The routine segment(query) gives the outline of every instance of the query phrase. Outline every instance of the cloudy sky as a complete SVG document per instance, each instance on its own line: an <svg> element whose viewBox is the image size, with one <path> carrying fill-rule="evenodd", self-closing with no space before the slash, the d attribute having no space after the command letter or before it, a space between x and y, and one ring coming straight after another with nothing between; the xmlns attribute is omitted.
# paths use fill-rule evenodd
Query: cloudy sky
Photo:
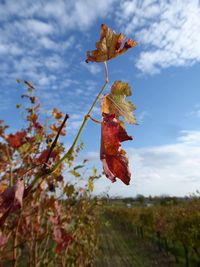
<svg viewBox="0 0 200 267"><path fill-rule="evenodd" d="M45 109L49 110L55 106L71 115L68 127L68 134L66 138L66 145L71 142L79 126L91 103L105 79L102 64L91 63L85 64L86 51L94 49L95 43L99 38L99 31L101 23L105 23L117 32L122 32L138 41L139 45L122 56L109 62L109 87L116 80L121 80L130 83L133 91L132 101L136 104L137 108L136 114L139 125L135 126L128 126L129 135L134 136L134 141L123 144L129 154L132 179L130 186L124 186L120 180L113 184L103 176L96 184L95 192L100 193L108 190L111 195L136 196L136 194L153 195L165 194L182 196L191 193L200 188L200 51L200 4L198 0L162 1L148 0L144 1L136 0L65 0L34 1L26 0L0 0L0 90L1 94L0 103L0 118L8 121L14 130L19 129L23 124L18 113L13 106L20 101L22 90L16 82L16 78L31 80L36 86ZM98 161L99 153L100 127L90 121L82 136L85 146L84 154L91 160L91 164L102 168ZM93 113L94 118L101 118L98 106Z"/></svg>

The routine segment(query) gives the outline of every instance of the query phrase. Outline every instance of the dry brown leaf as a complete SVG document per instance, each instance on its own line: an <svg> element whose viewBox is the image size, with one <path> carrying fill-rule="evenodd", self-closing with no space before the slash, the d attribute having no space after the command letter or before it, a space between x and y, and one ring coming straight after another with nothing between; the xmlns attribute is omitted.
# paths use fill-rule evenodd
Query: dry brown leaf
<svg viewBox="0 0 200 267"><path fill-rule="evenodd" d="M96 43L96 50L90 51L87 52L87 57L86 62L88 63L89 61L94 62L102 62L107 61L120 55L124 53L130 48L134 47L138 44L134 41L135 40L129 39L125 42L123 48L122 45L123 41L125 40L126 36L121 33L117 34L105 24L101 24L101 32L100 41Z"/></svg>

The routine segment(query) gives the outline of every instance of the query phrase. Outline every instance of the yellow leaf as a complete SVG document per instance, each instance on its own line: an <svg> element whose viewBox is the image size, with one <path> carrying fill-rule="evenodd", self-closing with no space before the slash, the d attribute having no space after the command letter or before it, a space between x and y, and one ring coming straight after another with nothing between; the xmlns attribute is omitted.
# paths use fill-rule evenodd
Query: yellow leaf
<svg viewBox="0 0 200 267"><path fill-rule="evenodd" d="M94 183L93 179L90 178L88 182L88 188L90 192L93 192L94 188Z"/></svg>
<svg viewBox="0 0 200 267"><path fill-rule="evenodd" d="M127 96L131 96L131 90L129 84L121 81L117 81L112 85L110 94L104 96L102 101L101 108L102 113L111 114L115 114L115 116L119 121L119 116L120 116L124 117L125 121L131 124L137 124L136 119L133 113L133 112L136 108L134 104L130 101L127 101L126 98Z"/></svg>

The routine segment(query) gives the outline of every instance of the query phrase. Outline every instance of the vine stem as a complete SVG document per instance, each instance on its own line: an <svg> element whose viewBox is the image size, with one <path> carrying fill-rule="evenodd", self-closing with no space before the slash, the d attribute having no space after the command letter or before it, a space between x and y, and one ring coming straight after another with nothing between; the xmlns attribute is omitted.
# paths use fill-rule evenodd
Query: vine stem
<svg viewBox="0 0 200 267"><path fill-rule="evenodd" d="M70 157L71 156L78 141L85 126L88 120L93 109L94 108L101 97L102 94L108 83L108 69L106 61L104 62L104 66L106 78L105 82L103 86L96 97L91 106L89 110L85 116L83 121L77 134L70 148L69 149L60 160L57 161L53 167L49 170L48 169L48 173L42 173L44 172L38 173L35 177L35 178L32 183L32 187L37 183L38 179L51 173L55 171L61 164L65 159Z"/></svg>
<svg viewBox="0 0 200 267"><path fill-rule="evenodd" d="M21 217L21 212L18 219L18 220L16 229L14 234L13 247L13 262L12 266L15 267L17 266L18 255L17 254L17 247L18 237L18 233Z"/></svg>
<svg viewBox="0 0 200 267"><path fill-rule="evenodd" d="M57 141L62 130L62 129L64 126L66 122L69 117L69 116L70 115L66 114L64 119L61 125L55 138L49 150L49 152L47 156L46 160L44 164L45 164L46 167L48 163L48 162L52 152L55 147L57 143Z"/></svg>
<svg viewBox="0 0 200 267"><path fill-rule="evenodd" d="M76 145L87 122L90 117L90 115L93 109L96 105L108 83L108 71L107 64L108 63L104 62L104 66L105 70L106 78L105 82L103 86L96 97L89 110L85 116L81 126L74 140L74 141L69 149L65 155L55 164L51 170L52 172L55 171L60 164L73 153L75 145Z"/></svg>

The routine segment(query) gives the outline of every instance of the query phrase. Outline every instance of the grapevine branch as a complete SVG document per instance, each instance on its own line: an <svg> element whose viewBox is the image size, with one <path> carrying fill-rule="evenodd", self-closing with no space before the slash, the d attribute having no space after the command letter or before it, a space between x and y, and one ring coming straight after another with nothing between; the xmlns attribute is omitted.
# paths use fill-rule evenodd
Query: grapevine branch
<svg viewBox="0 0 200 267"><path fill-rule="evenodd" d="M100 99L102 94L108 83L108 71L107 64L108 63L104 62L105 73L106 75L106 79L104 84L100 91L96 97L90 108L88 112L85 116L81 126L76 136L72 145L65 155L53 166L52 171L52 172L55 171L58 166L67 158L73 153L75 145L76 145L87 122L93 109L97 103L99 99Z"/></svg>
<svg viewBox="0 0 200 267"><path fill-rule="evenodd" d="M49 152L48 154L44 164L45 166L45 168L48 164L49 159L51 156L51 154L57 143L57 141L62 130L62 129L64 126L66 122L69 117L69 116L70 115L66 114L64 119L61 125L55 138L52 144L51 145L50 150L49 148Z"/></svg>
<svg viewBox="0 0 200 267"><path fill-rule="evenodd" d="M91 106L89 110L85 116L83 121L75 138L74 141L69 149L60 160L58 160L52 168L48 170L48 174L54 172L62 163L65 159L70 157L71 156L78 141L85 126L88 120L93 109L94 108L101 97L102 94L108 83L108 69L106 61L104 62L104 66L106 78L105 82L103 86L96 97ZM46 175L47 174L43 172L39 172L35 177L31 185L31 189L32 188L36 185L38 180L42 177L44 178ZM53 150L52 148L51 152ZM55 140L57 141L56 138ZM53 147L53 144L52 145ZM55 145L54 146L55 148Z"/></svg>

